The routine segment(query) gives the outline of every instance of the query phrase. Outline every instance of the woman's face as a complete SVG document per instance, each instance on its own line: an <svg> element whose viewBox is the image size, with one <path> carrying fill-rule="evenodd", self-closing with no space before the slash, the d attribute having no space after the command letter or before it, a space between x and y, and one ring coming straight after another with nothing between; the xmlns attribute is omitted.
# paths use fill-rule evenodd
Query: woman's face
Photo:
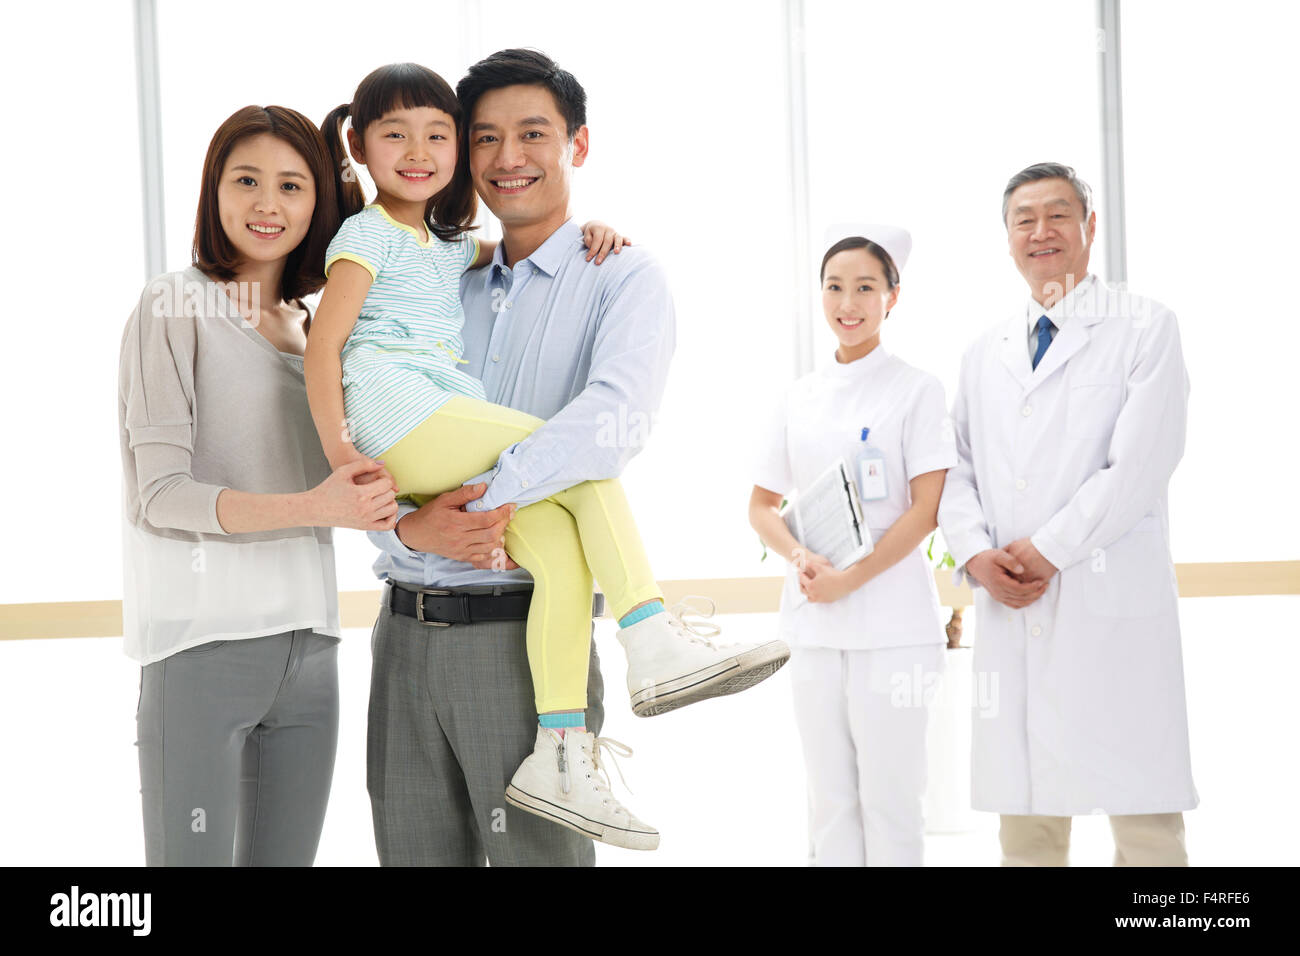
<svg viewBox="0 0 1300 956"><path fill-rule="evenodd" d="M864 249L851 249L836 253L826 264L822 287L823 308L827 322L839 341L841 357L864 355L879 344L880 329L887 313L897 302L898 289L890 290L885 279L885 269L879 260Z"/></svg>
<svg viewBox="0 0 1300 956"><path fill-rule="evenodd" d="M359 139L354 131L349 130L349 142L354 160L366 165L376 188L388 197L411 203L426 202L450 183L455 172L457 156L456 131L452 116L434 107L392 109L365 129L363 139Z"/></svg>
<svg viewBox="0 0 1300 956"><path fill-rule="evenodd" d="M219 217L225 233L244 263L266 263L287 257L305 238L313 216L316 198L315 184L307 163L292 146L271 134L260 134L242 140L235 145L226 161L218 188Z"/></svg>

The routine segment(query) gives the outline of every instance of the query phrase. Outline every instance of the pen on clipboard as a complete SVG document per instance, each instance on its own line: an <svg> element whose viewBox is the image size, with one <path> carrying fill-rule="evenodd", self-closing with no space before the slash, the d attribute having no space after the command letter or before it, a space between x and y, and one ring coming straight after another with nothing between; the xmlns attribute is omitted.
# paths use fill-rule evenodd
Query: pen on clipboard
<svg viewBox="0 0 1300 956"><path fill-rule="evenodd" d="M856 538L855 544L861 543L863 537L860 525L857 519L855 510L852 505L854 500L854 489L850 488L850 480L844 467L841 464L841 478L844 484L845 491L850 501L850 514Z"/></svg>

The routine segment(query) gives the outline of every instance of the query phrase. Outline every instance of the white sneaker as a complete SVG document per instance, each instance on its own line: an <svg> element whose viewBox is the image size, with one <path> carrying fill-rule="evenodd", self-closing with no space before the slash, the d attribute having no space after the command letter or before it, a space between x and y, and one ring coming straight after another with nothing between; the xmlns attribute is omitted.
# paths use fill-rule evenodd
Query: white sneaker
<svg viewBox="0 0 1300 956"><path fill-rule="evenodd" d="M790 658L789 646L782 640L716 646L710 639L721 632L720 626L702 619L712 617L714 610L711 600L707 615L683 602L664 612L655 614L619 631L618 636L628 655L627 683L634 713L639 716L658 715L698 701L739 692L755 685L775 673ZM687 614L702 620L686 621Z"/></svg>
<svg viewBox="0 0 1300 956"><path fill-rule="evenodd" d="M545 818L598 841L630 849L653 850L659 846L659 832L639 820L613 797L609 780L598 756L603 750L631 757L631 748L609 738L596 738L592 733L567 730L563 737L549 729L539 726L534 751L519 768L506 790L506 801L521 809Z"/></svg>

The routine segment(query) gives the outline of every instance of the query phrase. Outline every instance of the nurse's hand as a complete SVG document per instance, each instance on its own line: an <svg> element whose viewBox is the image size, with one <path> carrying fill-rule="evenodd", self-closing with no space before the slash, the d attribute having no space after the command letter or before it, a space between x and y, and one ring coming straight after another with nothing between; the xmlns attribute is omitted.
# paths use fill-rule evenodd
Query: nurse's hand
<svg viewBox="0 0 1300 956"><path fill-rule="evenodd" d="M856 586L848 572L836 570L827 563L826 565L812 565L798 573L800 590L811 603L829 603L840 599L853 591Z"/></svg>
<svg viewBox="0 0 1300 956"><path fill-rule="evenodd" d="M1019 609L1027 606L1040 598L1048 584L1047 580L1022 581L1019 576L1027 571L1025 565L1005 549L989 549L978 554L968 560L965 567L968 574L981 584L996 601L1010 608Z"/></svg>
<svg viewBox="0 0 1300 956"><path fill-rule="evenodd" d="M820 568L830 570L832 566L828 559L821 554L797 547L792 550L790 561L795 569L800 572Z"/></svg>

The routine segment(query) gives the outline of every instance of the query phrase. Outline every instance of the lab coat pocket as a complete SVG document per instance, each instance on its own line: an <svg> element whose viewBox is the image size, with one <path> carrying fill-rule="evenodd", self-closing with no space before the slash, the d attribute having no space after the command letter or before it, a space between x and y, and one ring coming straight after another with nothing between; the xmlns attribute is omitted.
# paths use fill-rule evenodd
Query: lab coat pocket
<svg viewBox="0 0 1300 956"><path fill-rule="evenodd" d="M1072 385L1069 390L1067 413L1067 435L1071 438L1104 438L1110 435L1121 407L1122 385L1115 381Z"/></svg>
<svg viewBox="0 0 1300 956"><path fill-rule="evenodd" d="M1172 582L1172 571L1159 518L1148 514L1131 530L1108 548L1098 549L1082 563L1086 609L1094 615L1112 618L1152 618L1170 610L1171 593L1176 603L1176 587Z"/></svg>

